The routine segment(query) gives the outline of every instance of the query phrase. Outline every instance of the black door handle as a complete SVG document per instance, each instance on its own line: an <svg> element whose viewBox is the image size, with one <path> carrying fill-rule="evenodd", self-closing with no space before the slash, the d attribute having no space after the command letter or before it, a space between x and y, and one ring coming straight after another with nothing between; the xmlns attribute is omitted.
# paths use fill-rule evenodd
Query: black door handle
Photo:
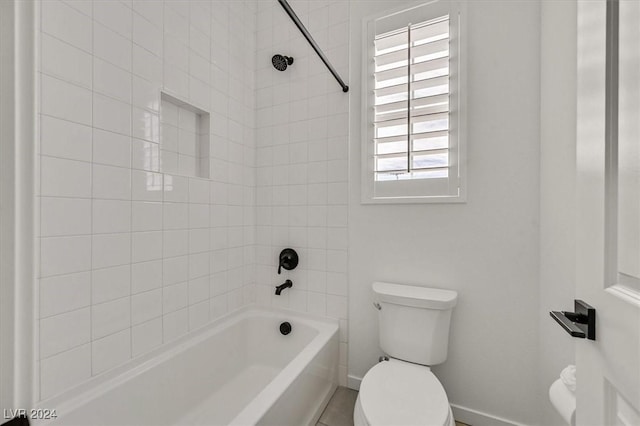
<svg viewBox="0 0 640 426"><path fill-rule="evenodd" d="M596 309L581 300L576 299L574 302L574 308L575 312L561 311L551 311L550 314L553 319L566 331L573 337L582 338L586 338L590 340L596 340Z"/></svg>

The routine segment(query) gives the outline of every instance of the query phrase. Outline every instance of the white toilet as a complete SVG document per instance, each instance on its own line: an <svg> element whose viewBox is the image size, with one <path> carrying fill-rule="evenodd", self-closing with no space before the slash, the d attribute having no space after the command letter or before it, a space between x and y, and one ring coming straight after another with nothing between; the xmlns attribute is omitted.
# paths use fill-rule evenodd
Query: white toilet
<svg viewBox="0 0 640 426"><path fill-rule="evenodd" d="M446 361L451 312L457 301L456 291L376 282L372 286L374 294L374 304L379 314L379 346L391 358L375 365L364 375L354 410L354 426L370 425L375 426L391 425L398 426L420 425L425 426L454 426L454 420L445 390L429 367Z"/></svg>

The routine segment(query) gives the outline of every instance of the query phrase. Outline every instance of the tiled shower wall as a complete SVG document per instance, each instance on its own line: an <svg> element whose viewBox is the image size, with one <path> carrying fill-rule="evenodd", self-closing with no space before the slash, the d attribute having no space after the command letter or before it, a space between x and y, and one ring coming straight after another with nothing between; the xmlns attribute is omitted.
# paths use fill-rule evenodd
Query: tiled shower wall
<svg viewBox="0 0 640 426"><path fill-rule="evenodd" d="M248 1L133 1L47 0L41 2L40 65L41 98L40 123L40 179L39 362L40 399L48 398L178 337L235 308L254 300L255 166L255 53L256 3ZM211 114L210 180L162 173L160 106L160 90Z"/></svg>
<svg viewBox="0 0 640 426"><path fill-rule="evenodd" d="M346 385L347 345L347 307L348 111L348 98L277 1L260 1L258 5L257 30L256 101L257 192L256 241L257 281L256 298L258 302L340 319L340 383ZM290 4L344 80L349 76L349 1L291 0ZM277 274L278 253L285 247L295 248L301 257L298 269ZM293 57L295 62L282 72L271 66L271 58L275 53ZM293 288L283 291L281 296L274 295L274 287L288 278L293 281Z"/></svg>

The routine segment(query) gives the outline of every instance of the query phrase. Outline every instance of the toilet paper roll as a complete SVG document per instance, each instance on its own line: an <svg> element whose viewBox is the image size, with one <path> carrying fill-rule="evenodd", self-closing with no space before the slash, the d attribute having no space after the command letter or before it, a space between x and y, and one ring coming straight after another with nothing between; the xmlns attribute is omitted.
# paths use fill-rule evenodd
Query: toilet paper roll
<svg viewBox="0 0 640 426"><path fill-rule="evenodd" d="M572 426L575 426L575 419L576 401L575 394L570 391L564 384L561 379L557 379L551 386L549 390L549 397L551 402L566 423Z"/></svg>

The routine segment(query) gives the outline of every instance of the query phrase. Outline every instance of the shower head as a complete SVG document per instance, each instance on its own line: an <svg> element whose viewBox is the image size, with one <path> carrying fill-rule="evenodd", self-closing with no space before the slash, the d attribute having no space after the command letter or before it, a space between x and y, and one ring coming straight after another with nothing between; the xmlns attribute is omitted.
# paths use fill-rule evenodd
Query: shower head
<svg viewBox="0 0 640 426"><path fill-rule="evenodd" d="M286 70L288 65L291 65L294 61L295 60L291 57L285 56L278 54L277 54L272 57L272 63L275 68L280 71L284 71Z"/></svg>

